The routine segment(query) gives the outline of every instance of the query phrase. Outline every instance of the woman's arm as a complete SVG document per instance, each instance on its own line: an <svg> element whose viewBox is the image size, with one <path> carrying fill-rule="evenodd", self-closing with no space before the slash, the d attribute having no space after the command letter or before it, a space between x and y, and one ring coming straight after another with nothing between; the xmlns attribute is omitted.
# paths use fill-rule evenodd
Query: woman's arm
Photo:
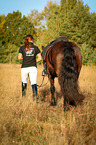
<svg viewBox="0 0 96 145"><path fill-rule="evenodd" d="M36 62L40 62L38 61L42 60L42 57L40 52L39 54L37 54Z"/></svg>
<svg viewBox="0 0 96 145"><path fill-rule="evenodd" d="M19 53L18 55L18 59L21 60L23 60L22 53Z"/></svg>

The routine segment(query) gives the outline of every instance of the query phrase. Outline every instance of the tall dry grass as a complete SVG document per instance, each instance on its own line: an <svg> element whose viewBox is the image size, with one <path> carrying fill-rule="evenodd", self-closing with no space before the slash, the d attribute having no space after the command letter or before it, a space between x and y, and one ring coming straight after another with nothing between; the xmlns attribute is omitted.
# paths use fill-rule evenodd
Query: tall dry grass
<svg viewBox="0 0 96 145"><path fill-rule="evenodd" d="M0 144L5 145L18 144L25 145L82 145L96 145L96 67L91 67L83 66L79 79L79 82L81 90L84 93L85 97L84 103L80 106L76 107L72 107L70 111L64 112L63 109L63 100L60 93L60 89L57 78L55 81L56 91L56 95L58 98L57 107L50 107L50 96L49 81L47 85L40 88L38 88L39 96L39 100L38 104L32 100L32 92L30 84L28 79L28 85L26 97L22 99L21 92L21 84L20 65L6 64L0 64ZM41 74L43 69L42 66L38 66L38 74L37 81L39 85L42 83L42 78ZM44 83L48 80L46 76Z"/></svg>

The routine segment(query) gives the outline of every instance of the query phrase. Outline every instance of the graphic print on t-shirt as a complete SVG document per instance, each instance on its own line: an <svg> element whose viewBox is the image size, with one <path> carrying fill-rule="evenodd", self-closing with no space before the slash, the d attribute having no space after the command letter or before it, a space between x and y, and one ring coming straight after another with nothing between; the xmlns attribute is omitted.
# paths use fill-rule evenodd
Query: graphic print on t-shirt
<svg viewBox="0 0 96 145"><path fill-rule="evenodd" d="M30 48L30 53L27 49L26 53L26 56L34 56L34 48Z"/></svg>

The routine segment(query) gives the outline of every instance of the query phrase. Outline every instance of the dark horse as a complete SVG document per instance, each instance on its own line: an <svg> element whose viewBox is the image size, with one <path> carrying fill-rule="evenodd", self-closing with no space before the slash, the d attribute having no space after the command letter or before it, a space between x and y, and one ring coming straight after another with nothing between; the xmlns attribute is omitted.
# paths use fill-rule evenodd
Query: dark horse
<svg viewBox="0 0 96 145"><path fill-rule="evenodd" d="M82 95L79 94L78 89L78 79L80 72L82 64L81 55L80 49L79 48L75 43L66 41L60 41L56 43L49 48L46 54L46 56L47 72L50 82L51 100L51 105L56 105L57 100L55 96L54 98L55 87L54 86L54 78L57 77L60 85L62 94L64 98L64 110L68 110L70 105L78 106L76 105L81 102L83 99Z"/></svg>

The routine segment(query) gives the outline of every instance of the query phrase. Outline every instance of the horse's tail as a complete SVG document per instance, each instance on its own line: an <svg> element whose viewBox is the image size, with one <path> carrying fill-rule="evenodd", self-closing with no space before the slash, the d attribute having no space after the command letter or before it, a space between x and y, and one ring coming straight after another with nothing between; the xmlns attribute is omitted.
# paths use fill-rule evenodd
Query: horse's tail
<svg viewBox="0 0 96 145"><path fill-rule="evenodd" d="M77 102L79 102L83 99L82 98L81 96L83 96L79 94L78 87L78 75L79 77L78 70L78 65L77 65L75 53L72 47L68 47L64 49L64 56L62 61L62 65L60 70L60 74L59 81L61 87L61 91L64 97L64 104L69 103L67 104L73 105L77 105Z"/></svg>

